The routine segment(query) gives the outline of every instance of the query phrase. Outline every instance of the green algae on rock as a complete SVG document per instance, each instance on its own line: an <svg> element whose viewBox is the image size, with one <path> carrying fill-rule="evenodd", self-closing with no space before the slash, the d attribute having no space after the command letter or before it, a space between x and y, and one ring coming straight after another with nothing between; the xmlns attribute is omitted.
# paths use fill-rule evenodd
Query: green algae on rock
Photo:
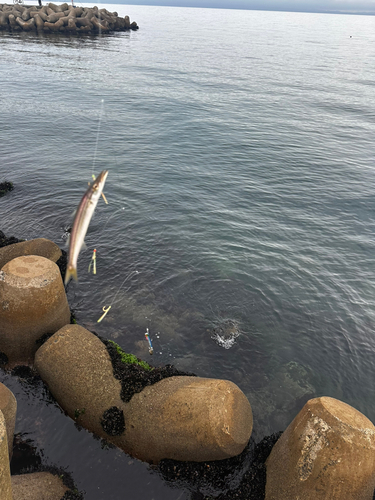
<svg viewBox="0 0 375 500"><path fill-rule="evenodd" d="M135 355L124 352L121 347L113 341L109 340L108 342L114 346L116 350L120 355L121 359L122 362L126 364L135 364L141 367L146 370L151 370L155 369L148 364L148 363L137 358Z"/></svg>
<svg viewBox="0 0 375 500"><path fill-rule="evenodd" d="M195 376L195 374L180 371L172 365L166 365L162 367L153 367L144 361L131 354L124 352L121 347L114 342L98 336L105 346L111 359L114 377L121 382L121 391L120 398L126 403L130 401L133 395L140 392L146 387L154 384L165 378L177 376Z"/></svg>

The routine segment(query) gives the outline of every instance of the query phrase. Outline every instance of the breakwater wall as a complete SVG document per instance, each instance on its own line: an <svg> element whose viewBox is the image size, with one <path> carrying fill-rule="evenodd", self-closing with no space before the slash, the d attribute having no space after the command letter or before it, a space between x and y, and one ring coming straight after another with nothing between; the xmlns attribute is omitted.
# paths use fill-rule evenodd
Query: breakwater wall
<svg viewBox="0 0 375 500"><path fill-rule="evenodd" d="M104 8L100 9L96 6L91 8L74 7L65 3L58 5L51 2L44 6L29 6L18 4L12 5L4 4L0 4L0 30L19 31L31 31L59 33L107 33L113 31L137 30L138 26L136 22L130 22L129 16L121 17L115 12L111 13Z"/></svg>

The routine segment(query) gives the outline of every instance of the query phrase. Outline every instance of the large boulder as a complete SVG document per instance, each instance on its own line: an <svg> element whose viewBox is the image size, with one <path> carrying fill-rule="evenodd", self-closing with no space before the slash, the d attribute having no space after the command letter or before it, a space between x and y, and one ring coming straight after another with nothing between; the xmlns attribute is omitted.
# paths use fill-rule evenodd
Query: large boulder
<svg viewBox="0 0 375 500"><path fill-rule="evenodd" d="M53 242L47 239L41 238L31 240L17 243L0 248L0 270L8 262L18 257L28 255L36 255L44 257L51 260L56 263L62 255L61 249Z"/></svg>
<svg viewBox="0 0 375 500"><path fill-rule="evenodd" d="M128 452L134 456L150 462L157 462L164 458L188 461L202 461L219 460L232 457L241 453L250 439L253 424L251 407L243 392L231 381L195 377L179 376L164 379L154 385L144 388L141 393L135 394L129 403L125 420L131 422L127 432ZM149 422L148 427L144 422Z"/></svg>
<svg viewBox="0 0 375 500"><path fill-rule="evenodd" d="M12 488L13 492L13 500L61 500L64 496L68 489L62 482L61 478L48 472L39 472L37 473L33 473L17 475L11 477Z"/></svg>
<svg viewBox="0 0 375 500"><path fill-rule="evenodd" d="M13 259L4 266L0 272L0 351L2 355L2 361L10 368L18 364L29 364L33 362L34 355L38 347L37 340L45 335L52 334L70 322L70 311L64 287L58 266L50 260L44 257L29 255Z"/></svg>
<svg viewBox="0 0 375 500"><path fill-rule="evenodd" d="M57 332L42 345L35 355L35 366L61 407L82 426L111 442L133 456L153 464L165 458L189 461L219 460L237 455L242 452L250 437L252 430L252 412L248 400L236 385L228 381L182 376L173 376L146 387L140 392L133 395L128 403L121 400L121 382L114 377L112 362L106 347L100 339L79 325L67 325Z"/></svg>
<svg viewBox="0 0 375 500"><path fill-rule="evenodd" d="M288 500L292 499L315 500L372 500L375 486L375 427L363 414L345 403L329 397L320 397L308 401L276 443L266 463L267 469L266 500Z"/></svg>
<svg viewBox="0 0 375 500"><path fill-rule="evenodd" d="M11 460L13 448L13 442L15 425L17 408L17 403L16 399L14 395L4 384L0 383L0 409L3 414L5 420L7 432L7 437L9 453L9 460Z"/></svg>
<svg viewBox="0 0 375 500"><path fill-rule="evenodd" d="M9 459L8 449L7 434L6 425L4 417L2 412L0 410L0 484L1 500L13 500L12 493L11 481Z"/></svg>

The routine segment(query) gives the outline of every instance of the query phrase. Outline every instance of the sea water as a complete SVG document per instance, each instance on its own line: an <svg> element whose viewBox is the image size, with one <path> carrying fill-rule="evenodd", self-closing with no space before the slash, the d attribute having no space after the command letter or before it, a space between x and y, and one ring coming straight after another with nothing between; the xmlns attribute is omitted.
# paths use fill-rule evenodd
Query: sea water
<svg viewBox="0 0 375 500"><path fill-rule="evenodd" d="M375 205L374 186L375 88L374 17L362 16L115 5L101 5L139 24L140 30L99 36L75 36L0 32L0 108L1 180L13 181L16 189L0 200L0 229L8 236L31 239L44 236L64 247L73 212L93 175L107 168L109 173L104 192L110 204L100 201L86 237L87 250L81 253L78 265L79 284L69 284L68 298L79 324L119 343L125 349L155 365L170 363L204 377L219 377L235 382L247 396L253 408L255 440L286 427L309 398L325 395L344 400L375 422L375 324L374 237ZM79 431L70 419L24 389L23 383L4 373L2 379L16 394L19 406L16 432L27 433L45 462L68 468L88 500L117 499L123 494L132 499L188 499L191 494L182 487L173 490L157 473L118 450L103 450L87 431ZM97 248L97 275L87 273L93 249ZM144 332L149 328L155 354L151 358ZM97 323L104 306L113 305L103 322Z"/></svg>

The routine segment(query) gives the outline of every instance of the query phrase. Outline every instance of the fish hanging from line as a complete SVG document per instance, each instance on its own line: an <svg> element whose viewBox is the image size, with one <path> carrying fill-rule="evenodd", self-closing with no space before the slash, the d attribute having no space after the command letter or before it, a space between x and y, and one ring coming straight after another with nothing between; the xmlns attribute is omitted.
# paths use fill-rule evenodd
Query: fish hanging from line
<svg viewBox="0 0 375 500"><path fill-rule="evenodd" d="M72 276L77 282L77 263L79 254L84 244L84 240L89 224L94 212L99 199L102 193L106 179L108 174L108 170L103 170L92 183L84 194L78 207L71 231L69 249L69 259L65 279L65 286L69 281Z"/></svg>

